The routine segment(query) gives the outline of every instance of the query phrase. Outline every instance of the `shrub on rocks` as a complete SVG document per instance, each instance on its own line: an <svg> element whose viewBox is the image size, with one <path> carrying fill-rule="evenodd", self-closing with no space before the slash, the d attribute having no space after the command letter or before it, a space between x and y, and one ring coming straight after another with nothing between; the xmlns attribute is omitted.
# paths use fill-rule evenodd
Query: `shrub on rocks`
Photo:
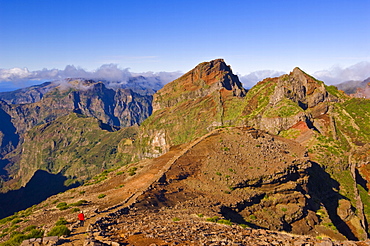
<svg viewBox="0 0 370 246"><path fill-rule="evenodd" d="M218 216L214 216L214 217L207 218L206 221L211 222L216 222L220 219L219 218Z"/></svg>
<svg viewBox="0 0 370 246"><path fill-rule="evenodd" d="M29 225L31 226L27 226L23 231L24 232L28 232L32 230L37 228L37 226L33 225Z"/></svg>
<svg viewBox="0 0 370 246"><path fill-rule="evenodd" d="M39 238L43 237L44 231L40 229L30 229L29 233L25 234L24 234L20 232L13 232L10 237L10 239L0 244L2 246L15 246L19 245L25 240L32 238Z"/></svg>
<svg viewBox="0 0 370 246"><path fill-rule="evenodd" d="M59 225L54 227L48 232L48 234L46 235L51 236L59 236L66 235L66 236L70 235L71 231L64 225Z"/></svg>
<svg viewBox="0 0 370 246"><path fill-rule="evenodd" d="M69 208L68 204L65 202L61 202L57 204L56 207L60 210L65 210Z"/></svg>
<svg viewBox="0 0 370 246"><path fill-rule="evenodd" d="M216 222L218 223L228 225L232 225L232 222L229 220L223 219L221 219Z"/></svg>
<svg viewBox="0 0 370 246"><path fill-rule="evenodd" d="M104 198L106 195L104 194L99 194L98 197L100 199Z"/></svg>
<svg viewBox="0 0 370 246"><path fill-rule="evenodd" d="M65 225L68 223L65 218L61 218L63 217L59 218L59 219L55 224L56 226Z"/></svg>

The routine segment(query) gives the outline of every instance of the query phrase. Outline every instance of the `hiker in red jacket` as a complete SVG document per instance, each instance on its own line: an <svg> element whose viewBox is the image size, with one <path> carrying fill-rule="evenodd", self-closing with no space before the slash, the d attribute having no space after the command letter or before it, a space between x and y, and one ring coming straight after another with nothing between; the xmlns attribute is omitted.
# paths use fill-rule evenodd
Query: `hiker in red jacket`
<svg viewBox="0 0 370 246"><path fill-rule="evenodd" d="M82 211L78 214L79 224L80 226L84 226L84 222L85 218L84 213Z"/></svg>

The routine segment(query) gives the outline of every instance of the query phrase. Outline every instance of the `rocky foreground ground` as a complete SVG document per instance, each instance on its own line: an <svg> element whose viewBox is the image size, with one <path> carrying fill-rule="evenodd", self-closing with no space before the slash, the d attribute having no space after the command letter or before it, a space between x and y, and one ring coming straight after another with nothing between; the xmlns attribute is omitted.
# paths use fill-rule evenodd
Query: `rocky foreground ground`
<svg viewBox="0 0 370 246"><path fill-rule="evenodd" d="M213 246L230 245L234 246L265 245L324 246L332 246L337 245L347 246L354 245L361 246L370 245L370 241L354 242L356 241L334 241L329 238L314 237L297 235L292 234L261 229L244 228L239 225L227 225L209 221L198 214L187 214L192 211L179 211L166 208L159 210L150 210L130 209L125 208L112 213L107 216L101 217L95 222L84 227L78 227L74 224L71 236L57 239L53 238L46 238L43 244L41 239L35 241L29 240L24 242L22 246L51 245L58 245L73 246L77 245L94 246L103 246L110 245L117 246L121 245L134 246L142 246L201 245ZM94 217L88 220L93 221Z"/></svg>
<svg viewBox="0 0 370 246"><path fill-rule="evenodd" d="M99 222L94 228L90 228L89 233L92 237L85 241L85 245L97 245L98 242L104 242L108 245L125 245L140 246L149 245L153 246L178 245L231 245L235 246L240 245L302 245L308 246L357 245L370 245L370 241L355 242L353 241L344 241L340 242L331 240L330 238L312 237L296 235L291 234L260 229L243 228L239 225L227 225L209 221L200 214L189 214L191 211L164 208L160 210L132 210L116 219L117 214L112 214Z"/></svg>

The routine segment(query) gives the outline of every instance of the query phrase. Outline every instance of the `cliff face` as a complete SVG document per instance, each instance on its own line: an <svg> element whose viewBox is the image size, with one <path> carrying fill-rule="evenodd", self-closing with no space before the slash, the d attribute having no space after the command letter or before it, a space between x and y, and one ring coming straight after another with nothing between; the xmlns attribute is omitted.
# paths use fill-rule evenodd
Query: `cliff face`
<svg viewBox="0 0 370 246"><path fill-rule="evenodd" d="M74 112L80 113L101 120L105 123L115 126L124 127L140 123L151 114L151 97L137 94L128 89L119 89L115 90L106 88L102 82L96 82L78 81L73 81L69 83L83 83L79 86L86 86L79 89L72 86L60 86L49 92L38 102L30 104L12 105L9 113L13 118L19 132L23 132L28 130L37 124L49 122L61 116Z"/></svg>
<svg viewBox="0 0 370 246"><path fill-rule="evenodd" d="M151 102L153 98L149 95L140 95L131 91L130 89L119 89L115 90L106 88L104 84L100 82L88 81L70 81L71 84L67 86L60 86L43 95L42 99L34 103L9 105L3 101L0 105L1 113L5 116L1 118L4 122L1 131L4 136L9 136L12 127L16 129L14 132L20 139L23 134L37 125L50 122L60 117L68 114L74 112L98 119L104 123L114 127L125 127L139 124L151 114L152 110ZM6 143L2 143L3 149L9 147L9 141L5 139ZM13 149L17 143L13 141L11 144Z"/></svg>
<svg viewBox="0 0 370 246"><path fill-rule="evenodd" d="M102 83L89 80L70 80L68 84L60 85L43 94L41 99L33 103L21 104L9 104L0 100L0 114L1 118L0 131L0 169L0 181L11 180L5 184L0 183L6 191L10 186L15 188L26 184L36 170L40 169L55 173L61 172L71 179L83 179L90 178L104 167L104 159L97 167L83 175L72 175L76 169L70 167L75 165L80 166L87 164L95 164L93 160L89 161L75 158L74 154L82 155L87 153L81 153L76 149L76 153L66 152L61 157L57 153L61 142L65 148L69 148L72 142L84 142L86 137L79 133L79 128L85 128L84 124L67 128L73 132L66 131L60 135L61 130L55 131L46 135L44 130L52 128L62 120L66 120L65 116L75 113L82 116L94 119L99 123L101 131L96 132L95 140L87 141L87 145L100 142L99 138L105 134L103 130L113 131L123 127L127 127L139 124L151 114L152 110L151 103L152 95L142 95L135 93L129 89L109 89ZM30 139L30 134L37 136ZM126 163L129 158L125 158L124 163ZM53 143L49 142L53 139Z"/></svg>
<svg viewBox="0 0 370 246"><path fill-rule="evenodd" d="M337 96L329 93L324 83L315 79L308 75L298 68L295 68L289 75L285 75L272 79L268 78L263 81L258 83L249 93L247 99L247 105L244 111L247 117L246 125L252 125L258 128L267 130L272 133L277 134L281 131L287 130L299 122L303 122L312 128L315 123L320 123L314 120L327 113L329 109L329 103L339 102L341 100Z"/></svg>
<svg viewBox="0 0 370 246"><path fill-rule="evenodd" d="M288 75L284 75L280 77L276 86L274 93L270 99L269 103L274 106L285 97L291 100L296 103L304 110L315 107L321 103L326 102L338 102L338 98L328 93L323 82L319 81L308 75L298 68L296 68Z"/></svg>

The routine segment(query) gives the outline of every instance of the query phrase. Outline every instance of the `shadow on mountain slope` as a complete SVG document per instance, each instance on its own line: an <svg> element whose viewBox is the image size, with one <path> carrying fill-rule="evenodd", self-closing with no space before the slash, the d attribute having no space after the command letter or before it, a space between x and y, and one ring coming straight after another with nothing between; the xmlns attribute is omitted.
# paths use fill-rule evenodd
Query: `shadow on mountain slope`
<svg viewBox="0 0 370 246"><path fill-rule="evenodd" d="M8 163L9 165L9 160L5 159L0 159L0 177L5 180L6 180L8 176L8 172L3 168L5 168Z"/></svg>
<svg viewBox="0 0 370 246"><path fill-rule="evenodd" d="M312 204L315 210L319 209L320 204L322 204L328 212L329 217L332 222L341 234L345 236L350 240L359 240L354 234L349 226L342 220L338 214L339 200L344 199L348 200L348 198L344 197L334 190L339 190L339 183L335 180L331 178L329 174L322 169L319 164L313 162L312 167L308 170L310 174L310 178L308 183L309 193L318 203Z"/></svg>
<svg viewBox="0 0 370 246"><path fill-rule="evenodd" d="M19 137L17 133L16 132L17 130L11 121L11 119L10 115L6 113L3 109L0 108L0 116L1 122L0 127L0 131L3 135L2 141L0 143L0 148L1 146L0 153L0 158L2 154L3 155L7 154L9 152L18 145L19 141Z"/></svg>
<svg viewBox="0 0 370 246"><path fill-rule="evenodd" d="M10 191L6 193L0 195L0 219L11 215L15 212L25 209L39 203L49 197L58 193L77 186L76 184L72 186L66 187L63 183L68 179L61 174L51 174L47 172L42 170L38 170L34 175L26 186L21 188L18 190Z"/></svg>

